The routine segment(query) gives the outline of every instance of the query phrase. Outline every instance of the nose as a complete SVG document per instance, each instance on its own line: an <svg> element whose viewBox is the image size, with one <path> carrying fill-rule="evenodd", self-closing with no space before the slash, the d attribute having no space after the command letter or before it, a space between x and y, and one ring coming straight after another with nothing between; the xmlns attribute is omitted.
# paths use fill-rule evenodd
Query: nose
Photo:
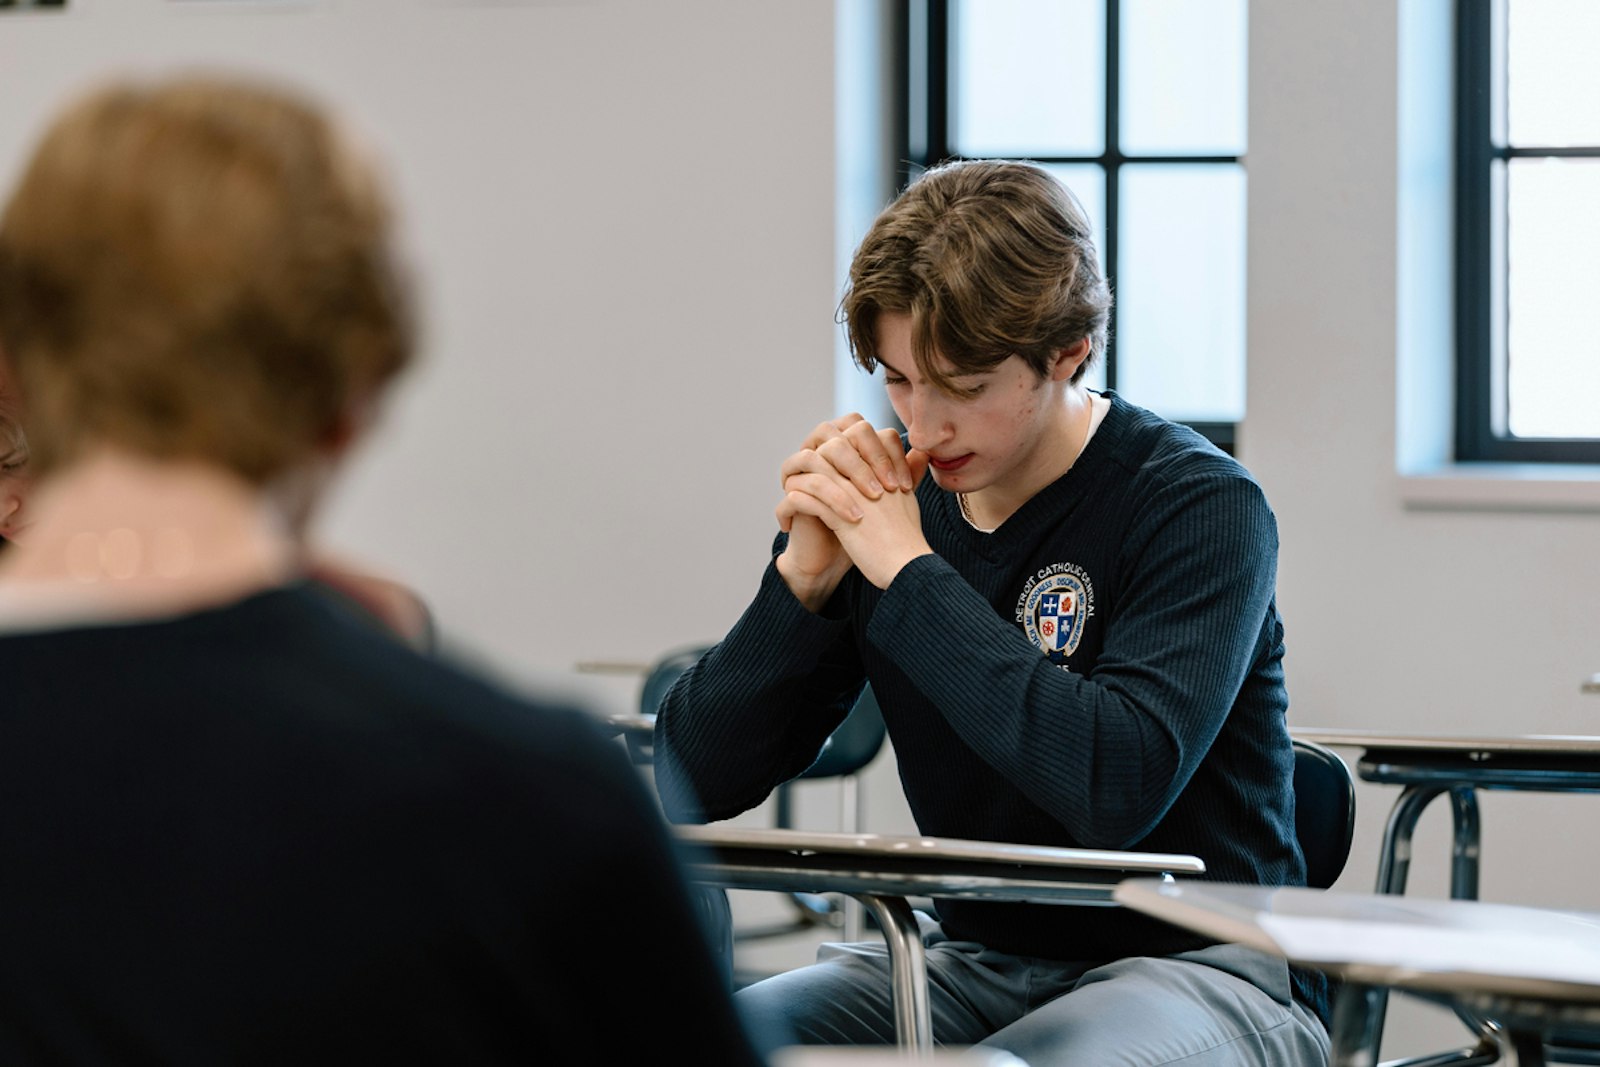
<svg viewBox="0 0 1600 1067"><path fill-rule="evenodd" d="M953 426L948 416L948 406L934 388L914 389L909 406L910 419L907 425L908 438L911 448L925 452L933 450L950 439L953 433Z"/></svg>

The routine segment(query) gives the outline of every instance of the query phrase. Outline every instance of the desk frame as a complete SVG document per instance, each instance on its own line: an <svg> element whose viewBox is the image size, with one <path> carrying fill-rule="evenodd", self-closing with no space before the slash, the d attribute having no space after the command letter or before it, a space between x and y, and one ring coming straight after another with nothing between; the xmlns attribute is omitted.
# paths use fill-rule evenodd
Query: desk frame
<svg viewBox="0 0 1600 1067"><path fill-rule="evenodd" d="M1480 1046L1402 1062L1415 1066L1498 1064L1502 1067L1538 1067L1544 1063L1545 1034L1564 1028L1600 1031L1600 967L1590 974L1571 972L1552 977L1521 965L1477 971L1425 964L1393 950L1360 945L1360 934L1333 942L1326 929L1313 942L1280 942L1281 927L1269 925L1264 916L1298 916L1314 923L1394 921L1371 911L1384 893L1363 904L1361 896L1300 888L1272 888L1204 882L1184 886L1134 878L1116 889L1116 898L1127 907L1220 940L1237 942L1339 978L1344 985L1335 1001L1331 1029L1331 1067L1373 1067L1377 1050L1368 1041L1373 1012L1382 1010L1390 987L1456 1008L1458 1014L1486 1019ZM1423 921L1458 938L1481 936L1482 931L1524 928L1547 939L1558 924L1562 935L1578 929L1596 942L1592 917L1578 927L1559 925L1580 917L1573 913L1505 905L1420 900L1404 905Z"/></svg>
<svg viewBox="0 0 1600 1067"><path fill-rule="evenodd" d="M1361 780L1403 787L1388 816L1381 846L1375 891L1386 894L1404 894L1408 880L1414 830L1424 810L1437 798L1449 796L1452 825L1450 897L1459 900L1478 900L1481 857L1481 824L1477 794L1481 789L1557 793L1600 792L1600 737L1565 735L1527 735L1500 737L1420 735L1296 729L1293 735L1332 747L1362 748L1356 771ZM1381 989L1368 989L1361 999L1368 1003L1363 1022L1369 1029L1366 1040L1375 1061L1381 1041L1387 999ZM1458 1012L1466 1024L1489 1039L1498 1016L1480 1013L1481 1005L1464 1004ZM1463 1064L1477 1061L1457 1058L1447 1062Z"/></svg>
<svg viewBox="0 0 1600 1067"><path fill-rule="evenodd" d="M1041 847L927 837L746 829L714 825L675 827L684 846L689 879L699 883L738 889L845 893L860 901L876 917L888 948L898 1048L921 1054L933 1050L924 947L908 896L1115 907L1113 893L1119 881L1139 875L1171 881L1174 875L1203 875L1204 863L1194 856Z"/></svg>

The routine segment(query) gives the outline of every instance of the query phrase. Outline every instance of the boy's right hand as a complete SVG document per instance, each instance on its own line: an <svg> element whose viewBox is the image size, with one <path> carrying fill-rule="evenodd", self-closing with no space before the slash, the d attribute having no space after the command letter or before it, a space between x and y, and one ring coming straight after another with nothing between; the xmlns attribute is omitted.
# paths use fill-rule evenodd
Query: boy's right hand
<svg viewBox="0 0 1600 1067"><path fill-rule="evenodd" d="M866 499L877 500L887 489L912 491L915 482L897 432L891 429L877 430L859 414L851 413L817 425L799 450L784 461L779 475L786 487L791 476L813 474L825 479L846 478ZM837 538L818 516L808 513L817 503L802 493L788 492L775 510L780 528L790 534L786 548L775 564L793 594L812 612L819 612L853 564ZM852 507L840 493L839 510Z"/></svg>

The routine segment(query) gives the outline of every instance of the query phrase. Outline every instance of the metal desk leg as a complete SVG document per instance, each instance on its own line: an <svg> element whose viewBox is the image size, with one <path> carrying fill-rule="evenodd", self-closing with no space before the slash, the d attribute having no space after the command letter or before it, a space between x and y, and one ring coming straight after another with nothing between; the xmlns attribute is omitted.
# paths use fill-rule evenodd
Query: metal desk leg
<svg viewBox="0 0 1600 1067"><path fill-rule="evenodd" d="M1399 895L1404 892L1408 878L1414 830L1422 812L1436 797L1448 792L1451 798L1453 834L1451 878L1451 896L1455 899L1477 899L1478 893L1481 830L1476 790L1470 786L1411 785L1405 788L1392 809L1387 823L1381 848L1376 892Z"/></svg>
<svg viewBox="0 0 1600 1067"><path fill-rule="evenodd" d="M1406 786L1391 811L1384 833L1377 882L1378 893L1403 894L1408 878L1414 830L1424 809L1441 794L1449 793L1452 811L1451 898L1456 899L1478 899L1481 829L1476 790L1470 786L1416 785ZM1477 1047L1404 1062L1407 1067L1433 1067L1437 1064L1465 1065L1498 1063L1511 1067L1519 1063L1542 1064L1542 1049L1530 1053L1538 1059L1526 1059L1529 1054L1505 1034L1495 1041L1496 1024L1459 1008L1455 1012L1469 1028L1484 1035ZM1386 1013L1387 990L1370 988L1363 996L1362 1016L1363 1034L1347 1034L1347 1040L1364 1042L1358 1062L1365 1066L1377 1063Z"/></svg>
<svg viewBox="0 0 1600 1067"><path fill-rule="evenodd" d="M1407 883L1414 830L1423 811L1434 799L1448 791L1448 787L1432 785L1411 785L1404 788L1389 814L1381 846L1376 892L1383 894L1403 894ZM1363 1034L1346 1034L1346 1040L1360 1040L1362 1059L1349 1059L1349 1064L1376 1065L1380 1049L1386 1014L1387 990L1366 989L1361 995ZM1354 998L1355 992L1341 993L1340 1000ZM1357 1055L1352 1046L1351 1056ZM1336 1062L1335 1067L1344 1067Z"/></svg>
<svg viewBox="0 0 1600 1067"><path fill-rule="evenodd" d="M1412 785L1406 787L1396 801L1387 822L1381 847L1376 889L1377 893L1400 894L1404 892L1409 872L1412 836L1421 813L1432 800L1447 791L1447 787L1432 785Z"/></svg>
<svg viewBox="0 0 1600 1067"><path fill-rule="evenodd" d="M1460 786L1450 789L1454 830L1452 854L1451 895L1453 899L1476 900L1478 896L1480 844L1481 838L1479 812L1475 789L1470 786Z"/></svg>
<svg viewBox="0 0 1600 1067"><path fill-rule="evenodd" d="M1330 1034L1330 1067L1374 1067L1376 1061L1377 1037L1381 1034L1383 1001L1382 990L1346 981L1334 1001Z"/></svg>
<svg viewBox="0 0 1600 1067"><path fill-rule="evenodd" d="M1330 1028L1330 1067L1479 1067L1516 1067L1515 1053L1510 1050L1499 1030L1490 1023L1476 1047L1458 1049L1422 1057L1378 1063L1377 1050L1387 996L1387 989L1346 982L1333 1003L1332 1024Z"/></svg>
<svg viewBox="0 0 1600 1067"><path fill-rule="evenodd" d="M878 921L886 942L892 975L892 993L898 1048L922 1054L932 1051L931 1016L928 994L925 951L913 910L903 897L862 894L858 897Z"/></svg>
<svg viewBox="0 0 1600 1067"><path fill-rule="evenodd" d="M1505 1067L1544 1067L1545 1061L1542 1036L1538 1032L1512 1031L1507 1036L1507 1043L1502 1047L1503 1055L1501 1062Z"/></svg>

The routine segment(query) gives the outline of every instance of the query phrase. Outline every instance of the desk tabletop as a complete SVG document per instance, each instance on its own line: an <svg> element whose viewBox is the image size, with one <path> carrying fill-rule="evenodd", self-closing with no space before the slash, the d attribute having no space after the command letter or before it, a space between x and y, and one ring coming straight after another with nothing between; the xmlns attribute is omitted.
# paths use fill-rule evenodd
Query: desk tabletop
<svg viewBox="0 0 1600 1067"><path fill-rule="evenodd" d="M1112 904L1111 893L1117 883L1131 876L1203 874L1205 863L1195 856L1062 848L933 837L742 828L715 825L675 827L676 836L685 844L690 878L736 888L798 890L883 895L951 897L1050 903Z"/></svg>
<svg viewBox="0 0 1600 1067"><path fill-rule="evenodd" d="M1113 893L1117 903L1220 940L1240 943L1362 984L1468 995L1474 994L1582 1004L1600 1004L1600 914L1468 901L1326 891L1294 887L1276 888L1196 881L1172 882L1141 878L1123 882Z"/></svg>
<svg viewBox="0 0 1600 1067"><path fill-rule="evenodd" d="M1479 753L1571 756L1580 755L1600 755L1600 736L1539 734L1494 736L1490 735L1450 735L1373 731L1347 731L1312 728L1294 728L1292 736L1332 747L1354 747L1374 751L1431 751L1441 753Z"/></svg>
<svg viewBox="0 0 1600 1067"><path fill-rule="evenodd" d="M1195 874L1205 873L1205 864L1197 857L1178 854L1079 849L936 837L733 827L717 824L676 826L678 838L689 843L707 846L725 853L776 851L786 853L904 859L931 865L958 861L995 862L1055 868L1066 867Z"/></svg>

